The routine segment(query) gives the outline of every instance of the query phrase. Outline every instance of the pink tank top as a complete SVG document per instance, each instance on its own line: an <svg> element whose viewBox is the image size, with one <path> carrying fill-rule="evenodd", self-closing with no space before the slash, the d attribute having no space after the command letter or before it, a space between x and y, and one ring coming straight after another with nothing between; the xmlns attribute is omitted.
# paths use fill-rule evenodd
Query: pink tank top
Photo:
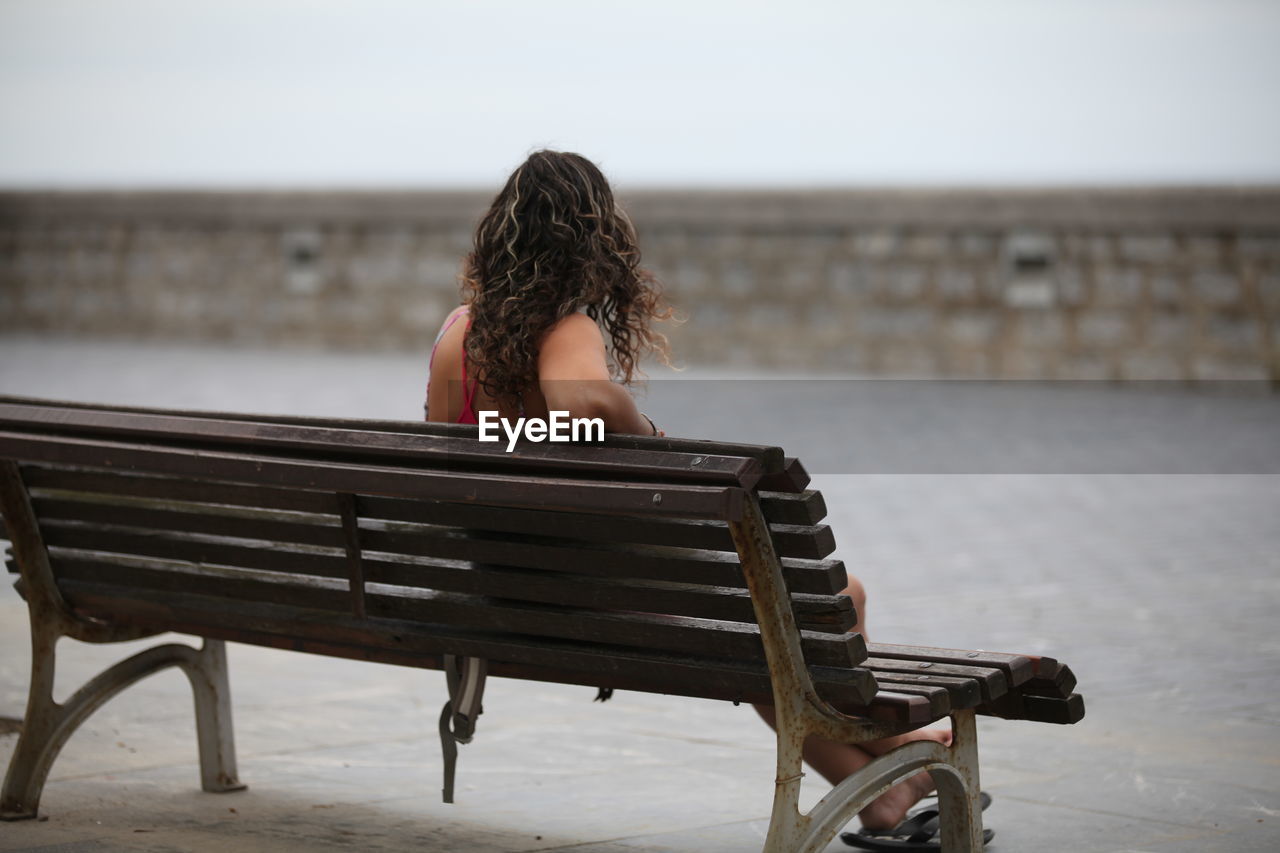
<svg viewBox="0 0 1280 853"><path fill-rule="evenodd" d="M468 382L467 374L465 348L465 330L464 332L464 345L461 358L463 398L462 410L456 422L466 424L478 424L478 418L474 408L474 398L478 381ZM438 334L432 347L429 364L428 398L429 400L430 374L434 362L434 358L441 339L459 318L470 313L467 306L463 306L461 310L455 312ZM430 419L429 404L424 404L425 419ZM468 315L467 331L472 323Z"/></svg>

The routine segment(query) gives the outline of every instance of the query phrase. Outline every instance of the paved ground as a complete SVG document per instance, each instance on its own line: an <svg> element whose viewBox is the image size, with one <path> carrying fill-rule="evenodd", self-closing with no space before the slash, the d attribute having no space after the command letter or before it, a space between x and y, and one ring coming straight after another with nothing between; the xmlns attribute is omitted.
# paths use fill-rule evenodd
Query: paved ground
<svg viewBox="0 0 1280 853"><path fill-rule="evenodd" d="M1280 400L1237 385L1194 394L1173 385L1122 391L1106 386L961 383L742 383L708 379L655 384L645 407L672 433L768 439L795 448L811 448L843 558L870 587L870 628L875 639L1056 654L1074 665L1089 714L1074 728L981 720L984 787L996 797L988 818L998 851L1273 851L1280 848L1280 635L1274 626L1280 585ZM772 779L772 738L749 708L629 693L600 706L587 689L494 681L477 741L462 749L457 805L441 805L434 719L445 693L439 675L237 646L230 652L243 793L207 796L198 790L189 693L178 673L164 673L113 700L74 737L55 766L43 803L47 821L0 825L0 849L29 851L324 850L559 851L732 851L758 849L766 823ZM417 418L423 381L422 358L83 344L0 338L0 393L213 408ZM0 586L0 715L21 715L27 672L25 613L13 590ZM68 644L61 647L60 690L68 690L132 648ZM805 794L816 801L824 787L810 777ZM13 749L11 736L0 736L0 761Z"/></svg>

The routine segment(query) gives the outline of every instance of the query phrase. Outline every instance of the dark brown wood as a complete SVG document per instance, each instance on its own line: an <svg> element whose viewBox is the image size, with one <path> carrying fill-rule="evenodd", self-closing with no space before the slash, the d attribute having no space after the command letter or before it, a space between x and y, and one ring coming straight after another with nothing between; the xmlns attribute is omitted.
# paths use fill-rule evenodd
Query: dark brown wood
<svg viewBox="0 0 1280 853"><path fill-rule="evenodd" d="M798 459L791 457L787 457L782 471L765 475L757 482L757 488L761 490L789 493L802 493L807 487L811 481L808 473Z"/></svg>
<svg viewBox="0 0 1280 853"><path fill-rule="evenodd" d="M188 533L211 537L260 540L264 543L347 548L347 539L334 516L314 516L299 522L296 515L257 517L131 505L99 505L60 498L37 498L36 507L60 546L124 552L139 547L141 555L240 565L245 556L256 569L273 569L270 555L250 555L242 549L256 544L197 541L203 544L233 544L238 550L200 548L196 553L187 549ZM368 527L360 534L365 548L425 557L439 557L607 576L743 587L735 556L714 552L682 551L601 543L575 543L565 540L482 533L415 525L410 529L389 530ZM808 566L788 560L788 575L819 574L817 579L800 587L830 590L835 584L829 567ZM311 567L290 557L278 570L307 572ZM333 577L328 560L316 573ZM90 538L103 525L114 525L101 531L105 539ZM69 528L63 521L90 523ZM142 530L118 530L118 525ZM173 539L156 538L168 532Z"/></svg>
<svg viewBox="0 0 1280 853"><path fill-rule="evenodd" d="M348 493L337 493L336 500L342 523L342 531L347 562L349 587L353 615L358 618L364 618L367 613L365 582L365 575L362 563L361 535L354 496Z"/></svg>
<svg viewBox="0 0 1280 853"><path fill-rule="evenodd" d="M763 491L759 492L760 505L765 518L771 523L802 525L815 525L827 516L827 511L825 502L820 492L807 489L797 494Z"/></svg>
<svg viewBox="0 0 1280 853"><path fill-rule="evenodd" d="M1070 667L1055 661L1053 667L1037 666L1036 675L1023 684L1020 689L1024 695L1036 695L1060 698L1067 698L1073 693L1078 682Z"/></svg>
<svg viewBox="0 0 1280 853"><path fill-rule="evenodd" d="M76 521L94 525L123 526L170 532L176 535L195 534L337 548L346 548L346 536L338 516L315 516L300 521L296 515L282 517L277 514L265 512L257 516L219 513L217 507L198 507L170 509L126 503L102 504L73 499L35 497L32 501L42 522ZM337 507L330 494L330 509L336 511Z"/></svg>
<svg viewBox="0 0 1280 853"><path fill-rule="evenodd" d="M947 692L940 688L913 688L899 689L901 685L894 685L889 689L880 689L870 703L844 702L832 697L821 685L818 689L822 696L843 712L852 716L866 717L873 720L902 722L923 725L946 717L950 711L950 701Z"/></svg>
<svg viewBox="0 0 1280 853"><path fill-rule="evenodd" d="M357 495L357 511L361 518L423 522L477 529L582 539L728 551L733 550L726 522L718 521L608 516ZM102 472L86 469L62 469L25 466L22 471L38 494L51 489L67 493L51 496L61 500L90 502L104 500L93 495L104 494L108 502L120 503L119 495L167 501L193 502L327 514L334 512L330 493L297 491L256 486ZM834 550L834 539L826 525L803 527L779 524L770 528L776 550L782 555L790 589L800 592L839 592L846 584L847 573L840 561L806 562ZM740 584L740 574L734 570L718 582ZM207 512L209 508L185 508L189 512Z"/></svg>
<svg viewBox="0 0 1280 853"><path fill-rule="evenodd" d="M587 594L599 597L582 603L591 606L639 609L649 606L700 617L750 620L752 611L733 556L714 552L678 551L596 543L586 544L416 526L410 530L360 530L362 550L444 560L463 561L542 570L542 574L521 576L519 589L532 588L547 600L577 601ZM345 551L349 578L351 556L343 529L333 525L333 517L320 517L321 523L212 514L129 505L97 505L57 499L37 500L50 546L331 577L339 576L337 553L311 550L297 546L324 546ZM442 564L404 563L365 555L361 563L369 580L408 585L448 583L460 573ZM796 613L803 624L825 630L847 630L852 611L840 597L795 594ZM717 581L721 573L708 577L705 568L733 570L737 581L734 589L713 588L689 581ZM671 581L667 586L607 582L610 578ZM563 572L599 577L600 581L564 576ZM513 582L510 575L492 582Z"/></svg>
<svg viewBox="0 0 1280 853"><path fill-rule="evenodd" d="M276 456L230 453L0 431L0 456L24 461L141 471L280 487L294 487L544 509L613 513L644 512L675 517L732 519L742 514L743 490L735 487L652 484L522 476L493 477L476 473L425 471L411 468L299 460Z"/></svg>
<svg viewBox="0 0 1280 853"><path fill-rule="evenodd" d="M72 549L221 566L227 566L298 575L345 579L349 577L346 555L335 549L324 552L285 543L251 543L222 539L218 540L204 539L162 531L145 531L101 528L45 521L42 526L46 543L52 548Z"/></svg>
<svg viewBox="0 0 1280 853"><path fill-rule="evenodd" d="M878 674L892 674L915 678L926 677L932 680L943 678L952 678L973 681L980 691L980 701L989 702L1008 692L1008 681L999 668L952 664L943 662L923 661L908 661L874 657L869 657L866 663L867 667Z"/></svg>
<svg viewBox="0 0 1280 853"><path fill-rule="evenodd" d="M581 609L580 604L590 596L530 595L527 586L514 583L503 590L501 577L518 573L454 569L452 587L466 587L469 578L482 590L508 594L506 598L451 592L447 594L383 587L365 591L368 613L464 627L630 645L719 656L763 660L758 628L754 624L647 613L642 590L627 597L625 588L615 588L617 608L610 610ZM61 578L111 583L124 587L225 597L229 608L238 607L241 601L268 601L319 610L340 611L349 607L341 578L300 577L243 570L108 558L104 555L54 549L53 563ZM865 645L857 634L835 635L802 631L801 643L808 662L830 666L853 666L865 656Z"/></svg>
<svg viewBox="0 0 1280 853"><path fill-rule="evenodd" d="M640 436L616 433L609 433L601 446L611 448L640 450L648 452L659 450L711 457L719 456L752 458L760 464L760 474L780 472L784 466L784 455L781 447L720 442L702 439L660 436Z"/></svg>
<svg viewBox="0 0 1280 853"><path fill-rule="evenodd" d="M553 600L572 601L591 596L590 606L663 613L740 622L754 622L754 610L747 590L674 583L657 584L618 579L614 566L619 552L603 555L597 561L558 562L558 551L548 556L528 544L491 541L459 534L439 534L424 544L424 537L392 539L368 530L362 532L363 547L369 552L384 552L396 545L401 553L407 553L406 544L421 543L421 556L438 560L434 563L408 564L368 554L361 561L367 580L410 586L428 577L437 589L459 581L467 570L465 558L483 553L496 558L492 562L506 569L507 560L540 571L522 575L519 595L540 594ZM349 578L348 557L333 549L326 553L285 543L255 543L225 539L214 540L165 531L145 531L94 527L47 520L44 525L46 544L55 547L331 578ZM792 605L801 628L827 633L846 631L857 621L849 596L793 594ZM574 573L590 574L593 568L604 568L611 583L597 578L575 577ZM489 584L511 579L510 570L506 576L495 574Z"/></svg>
<svg viewBox="0 0 1280 853"><path fill-rule="evenodd" d="M1005 676L1008 686L1014 687L1028 680L1034 672L1032 662L1028 656L984 651L950 649L909 645L868 643L869 655L881 659L932 662L944 664L971 665L999 669Z"/></svg>
<svg viewBox="0 0 1280 853"><path fill-rule="evenodd" d="M1073 724L1082 720L1086 712L1082 695L1073 693L1064 699L1060 698L1039 696L1028 696L1024 697L1025 719L1032 721L1059 724Z"/></svg>
<svg viewBox="0 0 1280 853"><path fill-rule="evenodd" d="M480 442L478 430L466 435L440 435L295 424L201 416L0 402L0 428L21 431L35 431L83 437L100 436L133 442L199 444L215 449L251 448L256 452L304 450L312 457L338 461L359 457L427 464L449 470L482 470L560 476L590 475L667 482L724 483L751 489L763 473L758 451L746 456L710 453L711 449L727 446L698 442L699 451L684 452L654 447L639 449L627 440L608 447L585 444L566 445L523 441L508 453L506 441Z"/></svg>
<svg viewBox="0 0 1280 853"><path fill-rule="evenodd" d="M190 502L324 514L333 513L332 492L289 488L280 488L194 479L78 468L59 468L25 465L21 467L24 478L34 492L52 490L125 496L169 502Z"/></svg>
<svg viewBox="0 0 1280 853"><path fill-rule="evenodd" d="M427 557L443 558L584 574L601 577L634 578L688 583L698 579L701 567L707 564L737 567L736 558L730 554L597 542L587 543L503 534L469 533L450 529L417 526L411 529L364 529L363 538L367 550ZM816 612L828 607L817 602L821 597L798 593L793 597L798 613ZM739 580L734 583L739 599L749 600L741 590L743 583Z"/></svg>
<svg viewBox="0 0 1280 853"><path fill-rule="evenodd" d="M556 513L373 497L359 497L360 517L446 525L614 542L637 543L730 552L734 550L726 522L717 520L666 519L629 516L602 517L571 513ZM821 560L835 550L834 536L827 525L799 526L779 523L770 526L771 536L779 556ZM839 591L846 584L842 577L840 586L829 591Z"/></svg>
<svg viewBox="0 0 1280 853"><path fill-rule="evenodd" d="M1015 691L995 702L977 707L977 713L1007 719L1017 719L1058 724L1072 724L1082 719L1086 713L1083 698L1078 694L1071 694L1065 697L1025 695Z"/></svg>
<svg viewBox="0 0 1280 853"><path fill-rule="evenodd" d="M981 690L976 679L925 675L921 676L894 672L888 672L869 666L878 683L883 689L913 692L923 687L928 690L941 689L946 691L951 710L971 708L981 703Z"/></svg>
<svg viewBox="0 0 1280 853"><path fill-rule="evenodd" d="M378 650L427 655L451 654L481 657L493 663L541 667L580 673L584 684L605 684L609 679L647 681L661 693L748 700L770 696L770 683L765 662L734 661L693 655L679 655L644 649L596 646L547 638L532 639L513 635L501 636L404 620L373 618L361 621L339 611L316 621L314 612L281 604L246 601L229 611L224 600L189 594L134 590L94 582L68 579L62 583L64 594L83 613L114 622L253 643L267 636L281 637L285 647L294 648L304 641L364 647L370 655ZM869 674L840 670L842 680L828 688L841 704L851 704L867 688L875 689Z"/></svg>
<svg viewBox="0 0 1280 853"><path fill-rule="evenodd" d="M117 406L14 396L0 396L0 404L34 406L188 418L209 418L218 420L395 433L441 437L475 438L479 432L477 426L436 422L363 419L244 413L144 407ZM605 439L598 447L649 450L709 456L733 456L754 459L760 464L762 474L783 471L784 457L782 449L778 447L663 436L635 436L607 432Z"/></svg>

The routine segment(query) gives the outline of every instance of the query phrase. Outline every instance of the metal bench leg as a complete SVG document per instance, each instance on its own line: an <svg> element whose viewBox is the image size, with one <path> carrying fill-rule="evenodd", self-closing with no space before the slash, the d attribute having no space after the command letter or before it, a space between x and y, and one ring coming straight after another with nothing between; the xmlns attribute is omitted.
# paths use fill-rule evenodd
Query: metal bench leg
<svg viewBox="0 0 1280 853"><path fill-rule="evenodd" d="M806 816L804 836L790 850L814 853L824 850L835 836L860 810L895 784L922 770L930 772L938 789L940 816L940 840L943 853L981 853L982 817L979 803L978 766L975 715L974 710L963 710L952 715L953 743L948 747L931 740L913 741L880 756L833 788Z"/></svg>
<svg viewBox="0 0 1280 853"><path fill-rule="evenodd" d="M201 651L193 653L189 663L183 666L193 688L202 785L203 791L218 793L244 790L247 786L239 781L236 761L225 645L224 641L205 638Z"/></svg>
<svg viewBox="0 0 1280 853"><path fill-rule="evenodd" d="M946 766L931 770L939 795L940 840L943 852L958 851L977 853L983 849L982 813L979 803L980 784L975 711L970 709L952 714L953 741L949 749L950 761Z"/></svg>
<svg viewBox="0 0 1280 853"><path fill-rule="evenodd" d="M224 649L221 641L207 641L201 650L182 644L167 644L147 649L104 670L61 704L53 701L56 633L33 626L33 668L27 707L22 730L0 793L0 819L13 820L36 817L42 791L52 764L72 733L100 706L138 680L174 665L184 669L194 688L203 789L207 791L231 791L245 788L236 778Z"/></svg>

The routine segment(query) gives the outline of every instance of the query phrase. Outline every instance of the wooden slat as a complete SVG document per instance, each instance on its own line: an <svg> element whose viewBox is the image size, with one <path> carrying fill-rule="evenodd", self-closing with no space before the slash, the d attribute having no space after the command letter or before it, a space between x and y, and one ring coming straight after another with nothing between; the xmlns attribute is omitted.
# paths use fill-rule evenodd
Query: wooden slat
<svg viewBox="0 0 1280 853"><path fill-rule="evenodd" d="M881 704L873 709L873 702L865 702L852 706L837 706L843 711L859 716L867 716L879 719L908 717L917 722L928 722L946 716L951 709L950 698L946 689L939 686L924 686L908 684L880 684L876 677L877 687L875 697ZM813 665L808 668L818 693L829 702L836 704L829 692L833 687L839 686L852 670Z"/></svg>
<svg viewBox="0 0 1280 853"><path fill-rule="evenodd" d="M1029 655L1034 667L1035 672L1032 678L1022 685L1022 693L1029 695L1038 695L1065 699L1071 695L1077 685L1077 680L1071 668L1051 657Z"/></svg>
<svg viewBox="0 0 1280 853"><path fill-rule="evenodd" d="M870 657L866 665L876 673L894 674L906 677L927 677L934 680L941 678L971 679L980 690L980 701L989 702L1009 691L1008 682L1002 671L997 668L924 661L907 661L875 657Z"/></svg>
<svg viewBox="0 0 1280 853"><path fill-rule="evenodd" d="M765 660L758 629L755 625L653 615L627 611L594 611L557 604L544 604L474 595L442 594L408 596L370 587L363 596L369 615L487 631L657 649L733 659ZM225 608L233 611L244 602L267 601L318 610L346 611L349 599L340 581L324 582L253 572L113 562L99 558L57 553L54 565L60 579L107 583L129 588L185 593L226 599ZM801 641L807 660L829 666L852 667L865 646L828 635L805 633Z"/></svg>
<svg viewBox="0 0 1280 853"><path fill-rule="evenodd" d="M436 422L364 419L245 413L109 405L13 396L0 396L0 403L19 405L46 406L69 409L106 411L182 417L213 418L221 420L262 422L277 424L402 433L432 436L475 437L478 431L477 426ZM738 456L756 459L761 465L763 474L783 471L785 461L782 449L778 447L663 436L637 436L608 433L600 446L643 449L710 455Z"/></svg>
<svg viewBox="0 0 1280 853"><path fill-rule="evenodd" d="M73 521L94 524L135 527L178 534L197 534L336 548L344 548L347 544L340 521L336 516L307 518L299 520L264 514L258 517L199 511L198 507L164 508L131 504L102 504L59 498L48 498L36 496L32 502L42 523ZM335 514L338 509L334 496L330 495L331 509Z"/></svg>
<svg viewBox="0 0 1280 853"><path fill-rule="evenodd" d="M810 476L798 459L791 457L786 457L782 471L768 474L760 478L756 487L761 490L790 493L802 493L811 482Z"/></svg>
<svg viewBox="0 0 1280 853"><path fill-rule="evenodd" d="M1073 724L1080 721L1086 715L1082 695L1073 693L1064 699L1039 696L1025 696L1025 718L1032 721L1059 724Z"/></svg>
<svg viewBox="0 0 1280 853"><path fill-rule="evenodd" d="M592 543L582 544L564 540L415 525L408 529L367 529L361 533L365 550L530 568L576 572L609 577L746 588L734 556L719 553ZM49 544L123 552L134 546L146 548L145 555L160 556L150 544L159 536L168 536L179 549L195 535L254 540L276 545L303 545L345 549L347 542L337 519L321 517L309 521L200 512L195 508L169 509L132 505L103 505L40 497L34 502L43 522L54 535ZM92 539L101 524L136 528L140 530L100 530L107 539ZM269 569L270 556L255 557L252 567ZM417 567L412 563L396 577L412 576ZM217 563L212 556L189 558ZM85 522L90 525L66 525L66 521ZM219 544L245 546L241 543L215 542Z"/></svg>
<svg viewBox="0 0 1280 853"><path fill-rule="evenodd" d="M224 600L174 592L136 591L91 581L67 580L61 584L65 598L82 613L116 623L131 624L253 643L265 635L277 635L289 649L306 640L415 654L452 654L479 657L498 663L536 666L583 673L586 684L611 679L650 680L659 692L716 698L768 697L771 687L765 662L733 661L640 649L589 647L575 642L493 635L393 619L357 620L343 613L325 614L325 620L315 620L314 611L278 604L247 602L228 612ZM846 678L832 689L839 702L848 703L870 695L875 683L868 673L849 670Z"/></svg>
<svg viewBox="0 0 1280 853"><path fill-rule="evenodd" d="M645 565L670 564L674 558L662 555L648 556L602 545L595 560L581 551L486 539L454 532L417 536L362 530L362 567L369 580L406 585L427 577L446 590L450 583L476 584L474 570L442 562L449 559L459 564L479 558L484 562L540 570L520 576L523 590L554 600L569 601L592 595L589 605L754 623L754 608L747 590L680 583L647 583L629 579L643 576ZM41 526L48 546L332 578L347 578L349 564L344 552L322 552L280 542L254 542L159 531L112 528L45 520ZM856 620L849 597L794 594L791 599L798 624L805 629L828 633L848 630ZM374 553L390 550L412 555L415 548L421 556L438 561L433 565L406 564ZM496 573L487 583L511 583L512 574L485 566ZM636 570L619 579L617 565L625 561ZM575 573L600 577L576 577Z"/></svg>
<svg viewBox="0 0 1280 853"><path fill-rule="evenodd" d="M901 722L922 725L942 719L949 713L949 698L944 690L933 688L917 693L881 689L868 704L843 702L824 693L825 698L841 711L854 716L864 716L873 720Z"/></svg>
<svg viewBox="0 0 1280 853"><path fill-rule="evenodd" d="M435 524L617 542L638 543L733 552L734 547L726 522L716 520L691 520L617 516L607 517L486 507L362 496L358 499L361 517ZM805 559L822 559L835 550L834 536L827 525L805 526L777 524L770 527L775 549L781 556ZM845 582L842 577L840 586L831 591L843 589Z"/></svg>
<svg viewBox="0 0 1280 853"><path fill-rule="evenodd" d="M885 671L878 668L869 667L881 687L888 690L913 691L918 688L939 689L946 691L951 710L970 708L981 703L981 689L976 679L924 675L924 676Z"/></svg>
<svg viewBox="0 0 1280 853"><path fill-rule="evenodd" d="M336 550L324 551L283 542L269 543L197 536L161 531L109 528L44 520L40 526L47 547L130 555L158 559L168 559L200 564L219 565L318 577L346 579L348 575L346 555Z"/></svg>
<svg viewBox="0 0 1280 853"><path fill-rule="evenodd" d="M999 669L1005 676L1008 686L1014 687L1028 680L1033 674L1032 662L1028 656L984 651L952 649L909 645L870 643L868 649L871 656L882 659L916 661L930 661L942 664L971 665Z"/></svg>
<svg viewBox="0 0 1280 853"><path fill-rule="evenodd" d="M827 511L825 502L820 492L808 489L798 494L763 491L759 493L760 506L767 521L771 523L802 525L815 525L827 516Z"/></svg>
<svg viewBox="0 0 1280 853"><path fill-rule="evenodd" d="M284 486L546 509L626 513L642 511L658 515L731 520L741 516L743 491L735 487L646 484L521 476L491 477L479 474L416 470L381 466L297 460L281 457L184 449L0 431L0 457L25 461L122 469L259 484L276 487Z"/></svg>
<svg viewBox="0 0 1280 853"><path fill-rule="evenodd" d="M141 474L71 468L52 468L25 464L20 471L30 490L48 489L144 498L315 513L334 513L333 492L283 488Z"/></svg>
<svg viewBox="0 0 1280 853"><path fill-rule="evenodd" d="M137 442L199 442L223 449L250 448L254 451L300 450L329 459L364 456L440 466L452 470L496 470L554 476L590 474L614 478L636 478L664 482L722 483L751 488L763 473L762 457L781 455L778 449L693 441L690 449L636 445L632 440L616 440L610 445L521 442L509 453L506 439L496 442L480 442L478 428L464 434L429 435L419 431L394 431L314 420L306 424L284 422L271 418L252 420L220 417L215 414L181 414L12 402L0 401L0 428L24 431L56 432L76 436L102 436Z"/></svg>
<svg viewBox="0 0 1280 853"><path fill-rule="evenodd" d="M490 565L484 565L478 570L462 564L434 560L429 563L408 564L366 557L365 565L369 581L394 585L510 597L525 600L603 609L645 611L664 614L735 621L754 624L755 618L749 597L740 591L682 585L678 587L656 587L638 581ZM827 629L824 622L819 624L824 630L812 632L814 637L823 636L835 644L847 646L856 641L856 662L865 658L865 646L859 635ZM804 637L808 638L813 620L802 606L796 616Z"/></svg>
<svg viewBox="0 0 1280 853"><path fill-rule="evenodd" d="M184 527L192 532L337 547L344 545L329 528L337 526L335 500L331 493L299 492L251 486L29 466L23 469L45 517L178 530ZM556 536L620 543L665 544L687 547L706 540L701 532L703 525L724 523L605 516L360 496L356 498L359 517L371 520L425 521L476 530ZM843 591L848 579L843 562L784 557L781 562L789 590L822 595ZM736 557L708 557L692 568L687 560L654 567L648 578L746 588ZM296 525L270 529L270 520L279 517L268 512L256 531L253 525L224 518L230 511L223 506L301 511L328 517L324 519L292 519ZM158 505L167 499L182 502L201 501L197 506ZM328 525L309 530L304 524L312 522ZM106 501L104 508L94 509L94 501Z"/></svg>
<svg viewBox="0 0 1280 853"><path fill-rule="evenodd" d="M1022 689L1025 694L1062 698L1067 698L1073 693L1077 685L1077 679L1069 666L1060 665L1052 677L1042 677L1038 674L1023 685Z"/></svg>
<svg viewBox="0 0 1280 853"><path fill-rule="evenodd" d="M360 517L423 522L489 530L556 535L610 541L669 545L679 547L732 551L733 545L726 522L715 520L691 520L654 517L607 516L389 498L357 496ZM300 492L264 487L76 470L64 470L27 466L23 470L30 487L146 497L324 513L335 512L332 495L327 492ZM834 537L827 525L804 526L780 523L770 526L775 549L783 558L822 559L835 549ZM839 585L797 590L811 592L838 591L845 586L842 564L837 572L829 563L826 567ZM82 499L70 494L65 499Z"/></svg>
<svg viewBox="0 0 1280 853"><path fill-rule="evenodd" d="M1058 724L1073 724L1084 718L1085 710L1083 699L1079 694L1071 694L1066 697L1023 695L1017 690L992 703L978 706L977 713L1009 719L1019 719Z"/></svg>
<svg viewBox="0 0 1280 853"><path fill-rule="evenodd" d="M734 587L712 588L688 585L705 564L733 560L731 556L707 551L696 558L684 556L695 552L648 552L642 547L598 545L573 547L541 544L526 538L501 539L411 532L365 530L363 540L367 550L454 559L584 575L626 584L631 577L664 580L683 576L684 583L669 581L667 586L648 585L635 587L631 606L651 608L658 612L695 615L703 618L754 621L755 613L749 593L740 584ZM804 629L831 632L848 631L857 621L849 596L794 593L790 596L797 623ZM403 580L414 571L412 567L395 567L394 578ZM617 601L605 606L629 607L625 602ZM571 580L571 584L584 585L585 578Z"/></svg>

